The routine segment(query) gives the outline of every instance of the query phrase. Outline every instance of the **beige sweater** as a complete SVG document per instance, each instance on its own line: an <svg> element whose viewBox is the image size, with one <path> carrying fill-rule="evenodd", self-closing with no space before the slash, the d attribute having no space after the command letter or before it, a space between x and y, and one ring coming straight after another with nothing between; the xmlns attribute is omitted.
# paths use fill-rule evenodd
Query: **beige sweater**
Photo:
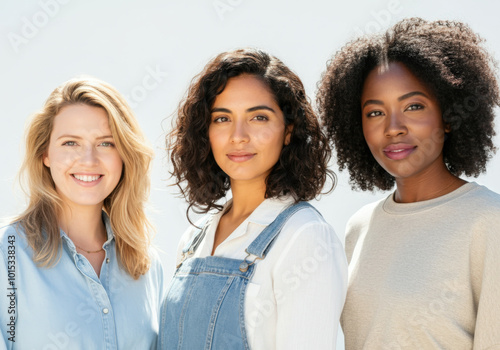
<svg viewBox="0 0 500 350"><path fill-rule="evenodd" d="M474 183L468 183L453 192L438 198L417 203L401 204L393 201L393 194L383 200L363 207L348 222L346 235L346 251L349 264L349 277L347 297L341 320L345 338L346 349L500 349L500 195Z"/></svg>

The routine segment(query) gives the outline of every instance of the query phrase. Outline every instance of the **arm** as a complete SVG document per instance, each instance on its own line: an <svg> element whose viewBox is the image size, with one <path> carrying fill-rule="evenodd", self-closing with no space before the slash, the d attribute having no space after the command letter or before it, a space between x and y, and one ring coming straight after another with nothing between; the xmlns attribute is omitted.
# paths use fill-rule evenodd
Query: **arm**
<svg viewBox="0 0 500 350"><path fill-rule="evenodd" d="M276 349L335 349L339 320L345 299L347 283L347 264L343 247L330 225L319 221L305 225L296 231L280 255L280 259L273 273L274 289L277 307Z"/></svg>
<svg viewBox="0 0 500 350"><path fill-rule="evenodd" d="M474 349L500 349L500 334L499 330L500 324L500 237L498 230L500 226L500 213L498 212L490 216L488 220L481 220L474 230L473 241L470 254L471 260L471 271L472 289L477 312L475 329L474 334Z"/></svg>

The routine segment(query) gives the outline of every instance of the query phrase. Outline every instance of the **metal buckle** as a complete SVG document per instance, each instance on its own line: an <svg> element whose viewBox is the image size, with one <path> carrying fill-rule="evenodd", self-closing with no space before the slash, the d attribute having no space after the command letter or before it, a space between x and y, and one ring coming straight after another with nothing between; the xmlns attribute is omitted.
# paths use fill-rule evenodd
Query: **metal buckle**
<svg viewBox="0 0 500 350"><path fill-rule="evenodd" d="M256 256L256 257L253 261L249 262L247 262L247 258L251 255L247 250L246 248L245 251L247 254L247 255L244 259L244 261L240 264L239 269L242 272L246 272L248 269L248 267L254 264L256 260L261 259L260 257Z"/></svg>
<svg viewBox="0 0 500 350"><path fill-rule="evenodd" d="M183 253L181 260L179 263L178 265L177 263L176 269L178 269L189 256L191 256L194 252L192 248L191 248L185 253Z"/></svg>

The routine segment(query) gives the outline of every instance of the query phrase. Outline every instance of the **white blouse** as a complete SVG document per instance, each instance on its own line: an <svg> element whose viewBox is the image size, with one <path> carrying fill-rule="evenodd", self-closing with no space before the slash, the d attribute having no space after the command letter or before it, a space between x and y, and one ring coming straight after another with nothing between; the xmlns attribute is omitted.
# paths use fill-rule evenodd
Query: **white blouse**
<svg viewBox="0 0 500 350"><path fill-rule="evenodd" d="M332 227L314 209L307 208L298 211L287 221L264 260L257 260L255 273L248 285L245 297L245 323L250 349L335 349L339 319L345 301L347 282L347 263L343 247ZM233 231L229 237L216 248L214 256L244 260L246 256L245 250L264 228L272 222L280 212L293 203L292 198L282 199L268 198L256 208L252 214ZM213 248L215 232L221 217L231 202L230 200L221 211L215 215L205 237L192 257L203 257L210 256ZM194 234L199 231L191 226L184 234L178 247L177 264L182 259L182 250Z"/></svg>

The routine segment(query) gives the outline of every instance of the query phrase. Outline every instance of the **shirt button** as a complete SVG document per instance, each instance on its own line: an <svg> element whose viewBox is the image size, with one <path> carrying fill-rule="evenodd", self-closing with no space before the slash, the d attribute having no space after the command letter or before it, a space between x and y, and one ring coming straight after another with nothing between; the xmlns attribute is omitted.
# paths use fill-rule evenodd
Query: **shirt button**
<svg viewBox="0 0 500 350"><path fill-rule="evenodd" d="M110 261L110 259L108 258L106 258L106 263L109 263Z"/></svg>
<svg viewBox="0 0 500 350"><path fill-rule="evenodd" d="M109 309L107 308L105 308L102 310L104 314L108 314L109 313Z"/></svg>

